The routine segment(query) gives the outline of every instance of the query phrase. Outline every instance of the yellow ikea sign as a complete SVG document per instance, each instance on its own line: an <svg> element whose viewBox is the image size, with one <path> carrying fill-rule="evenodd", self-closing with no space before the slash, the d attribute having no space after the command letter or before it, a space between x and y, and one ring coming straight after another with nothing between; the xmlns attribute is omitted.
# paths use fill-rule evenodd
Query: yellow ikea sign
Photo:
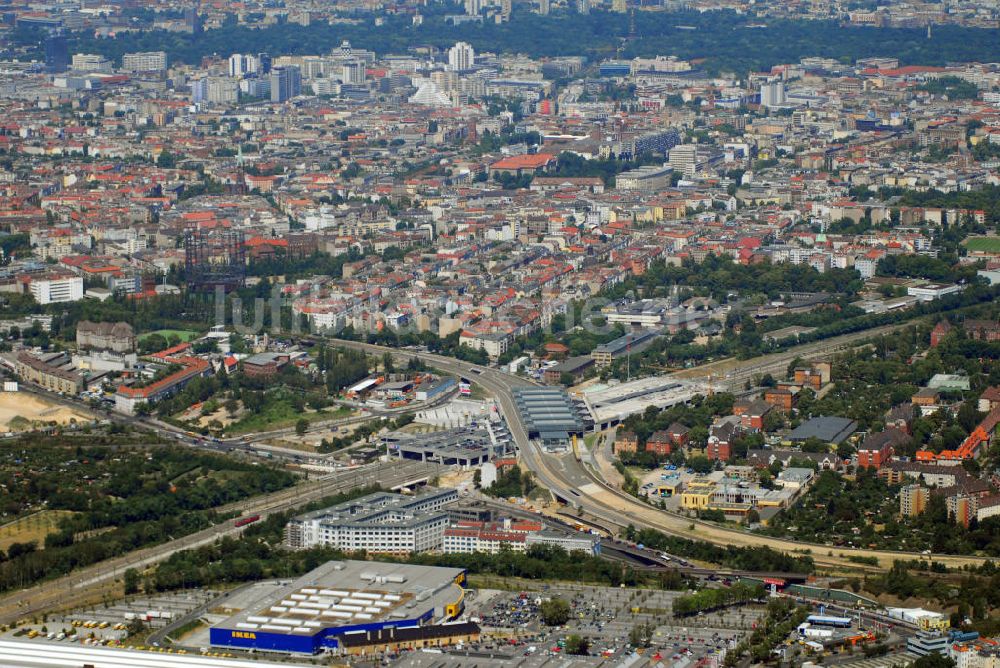
<svg viewBox="0 0 1000 668"><path fill-rule="evenodd" d="M256 636L254 632L232 631L232 638L242 639L246 639L255 640Z"/></svg>

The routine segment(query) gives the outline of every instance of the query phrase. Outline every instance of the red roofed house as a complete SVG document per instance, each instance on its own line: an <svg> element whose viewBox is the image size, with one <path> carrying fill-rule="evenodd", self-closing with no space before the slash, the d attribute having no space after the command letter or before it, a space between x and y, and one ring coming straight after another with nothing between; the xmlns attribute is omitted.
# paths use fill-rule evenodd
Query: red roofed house
<svg viewBox="0 0 1000 668"><path fill-rule="evenodd" d="M930 343L931 347L936 347L952 329L952 325L947 320L939 321L932 330L930 336Z"/></svg>
<svg viewBox="0 0 1000 668"><path fill-rule="evenodd" d="M192 357L170 357L166 361L182 365L181 369L159 380L142 387L119 386L115 396L115 407L117 411L132 415L140 404L150 405L173 394L183 388L188 382L194 378L207 375L211 372L211 365L203 359Z"/></svg>
<svg viewBox="0 0 1000 668"><path fill-rule="evenodd" d="M626 431L618 434L613 445L613 450L614 454L619 455L624 452L629 452L634 453L638 451L638 438L634 432Z"/></svg>
<svg viewBox="0 0 1000 668"><path fill-rule="evenodd" d="M651 452L659 456L666 456L670 454L672 449L673 441L668 431L660 430L653 433L647 441L645 448L646 452Z"/></svg>
<svg viewBox="0 0 1000 668"><path fill-rule="evenodd" d="M246 240L245 244L247 251L247 255L252 259L257 260L273 258L276 254L286 254L289 244L288 240L279 238L253 237Z"/></svg>
<svg viewBox="0 0 1000 668"><path fill-rule="evenodd" d="M555 155L543 153L527 154L505 158L489 166L489 174L492 179L504 172L518 176L525 174L537 174L545 171L554 165L557 160Z"/></svg>
<svg viewBox="0 0 1000 668"><path fill-rule="evenodd" d="M895 448L904 444L909 438L907 434L895 428L889 428L884 431L869 435L862 443L858 449L858 468L873 468L877 470L891 458Z"/></svg>

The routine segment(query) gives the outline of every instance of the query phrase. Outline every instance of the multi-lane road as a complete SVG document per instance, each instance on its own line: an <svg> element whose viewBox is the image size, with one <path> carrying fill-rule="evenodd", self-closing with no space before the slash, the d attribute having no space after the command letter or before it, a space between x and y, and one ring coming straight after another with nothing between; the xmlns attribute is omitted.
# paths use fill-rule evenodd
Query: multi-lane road
<svg viewBox="0 0 1000 668"><path fill-rule="evenodd" d="M538 444L528 438L512 396L514 387L529 385L532 381L489 368L418 350L403 350L345 340L334 339L331 343L376 354L392 353L401 358L416 357L444 372L465 377L479 385L495 399L507 421L522 462L532 471L539 483L547 488L559 499L579 509L585 517L595 518L606 525L647 527L669 534L708 542L723 546L766 547L791 555L810 555L818 566L832 570L856 572L863 570L888 568L897 559L932 559L951 567L982 564L983 558L953 555L932 555L840 547L775 538L724 527L659 510L609 485L572 454L546 454ZM747 361L728 360L681 372L682 378L730 376L730 380L750 378L752 374L772 372L786 367L792 360L824 357L836 351L846 350L873 336L890 332L900 326L892 326L842 336L791 348L786 351ZM859 565L858 558L878 560L879 567Z"/></svg>

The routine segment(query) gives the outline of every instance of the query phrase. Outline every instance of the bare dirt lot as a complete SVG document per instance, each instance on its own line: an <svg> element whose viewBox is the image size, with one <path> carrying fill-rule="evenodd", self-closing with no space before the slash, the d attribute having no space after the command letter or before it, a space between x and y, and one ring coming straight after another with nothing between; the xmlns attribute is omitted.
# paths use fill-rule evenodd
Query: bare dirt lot
<svg viewBox="0 0 1000 668"><path fill-rule="evenodd" d="M33 423L39 423L48 424L52 422L63 425L75 421L81 422L91 420L92 416L83 411L48 402L36 396L22 392L0 392L0 431L18 431L30 429ZM28 423L15 419L19 417L24 418Z"/></svg>

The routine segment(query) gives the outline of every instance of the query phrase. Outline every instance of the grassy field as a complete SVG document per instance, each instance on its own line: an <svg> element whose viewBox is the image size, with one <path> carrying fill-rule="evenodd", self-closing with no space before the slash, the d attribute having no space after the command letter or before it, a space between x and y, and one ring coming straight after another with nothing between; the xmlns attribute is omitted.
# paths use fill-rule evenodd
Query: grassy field
<svg viewBox="0 0 1000 668"><path fill-rule="evenodd" d="M258 413L245 415L237 421L224 428L227 435L240 435L250 433L267 431L294 426L299 419L304 418L312 422L350 417L352 413L350 409L342 407L332 407L316 412L309 411L299 412L287 401L275 401Z"/></svg>
<svg viewBox="0 0 1000 668"><path fill-rule="evenodd" d="M976 237L968 239L964 242L965 247L970 251L987 252L1000 253L1000 237Z"/></svg>
<svg viewBox="0 0 1000 668"><path fill-rule="evenodd" d="M175 335L183 341L187 342L199 336L198 332L187 330L164 329L139 335L138 340L141 341L155 334L157 334L165 338L169 338L171 335Z"/></svg>
<svg viewBox="0 0 1000 668"><path fill-rule="evenodd" d="M35 540L40 548L44 546L45 538L48 534L57 531L59 522L63 518L74 514L70 511L58 510L45 510L24 517L4 525L0 527L0 549L6 551L13 543L27 543Z"/></svg>
<svg viewBox="0 0 1000 668"><path fill-rule="evenodd" d="M205 626L205 622L200 619L193 619L188 622L177 629L170 634L169 639L171 642L176 643L180 642L186 637Z"/></svg>

